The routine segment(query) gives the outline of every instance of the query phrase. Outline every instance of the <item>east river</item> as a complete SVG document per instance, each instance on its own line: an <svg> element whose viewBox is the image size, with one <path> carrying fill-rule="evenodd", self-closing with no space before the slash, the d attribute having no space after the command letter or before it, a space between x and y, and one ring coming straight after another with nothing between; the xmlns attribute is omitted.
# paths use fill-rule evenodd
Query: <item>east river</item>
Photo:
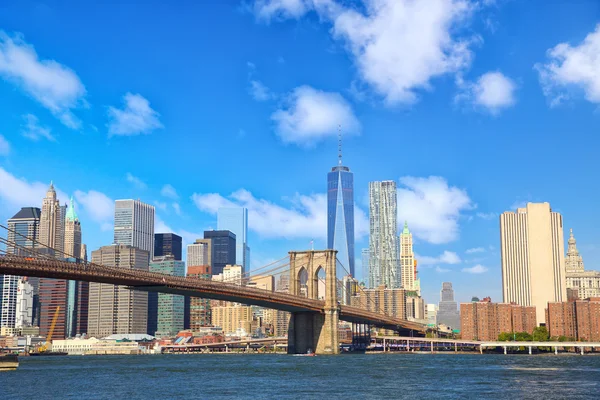
<svg viewBox="0 0 600 400"><path fill-rule="evenodd" d="M22 357L17 371L0 373L0 399L127 399L220 399L237 398L260 399L374 399L378 398L445 399L569 399L600 398L600 356L561 355L557 356L440 354L397 354L296 357L284 355L236 355L199 354L195 355Z"/></svg>

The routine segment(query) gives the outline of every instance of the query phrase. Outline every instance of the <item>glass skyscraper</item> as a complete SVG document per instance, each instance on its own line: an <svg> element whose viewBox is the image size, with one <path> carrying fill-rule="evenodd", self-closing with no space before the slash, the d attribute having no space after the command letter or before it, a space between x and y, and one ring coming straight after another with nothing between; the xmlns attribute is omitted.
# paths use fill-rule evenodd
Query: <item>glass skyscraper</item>
<svg viewBox="0 0 600 400"><path fill-rule="evenodd" d="M154 228L155 208L138 200L115 200L115 207L114 234L114 244L125 245L132 246L147 251L152 259L154 251Z"/></svg>
<svg viewBox="0 0 600 400"><path fill-rule="evenodd" d="M340 262L351 275L355 278L354 209L353 180L353 174L348 167L342 165L341 153L340 153L338 166L332 168L331 172L328 173L327 180L328 189L327 194L327 233L328 249L334 249L338 251L337 257ZM347 273L338 270L338 276L342 276Z"/></svg>
<svg viewBox="0 0 600 400"><path fill-rule="evenodd" d="M235 234L236 240L236 262L238 265L242 265L244 272L249 272L250 268L250 249L248 245L248 212L247 208L239 207L223 207L218 209L217 216L217 230L222 231L229 231Z"/></svg>

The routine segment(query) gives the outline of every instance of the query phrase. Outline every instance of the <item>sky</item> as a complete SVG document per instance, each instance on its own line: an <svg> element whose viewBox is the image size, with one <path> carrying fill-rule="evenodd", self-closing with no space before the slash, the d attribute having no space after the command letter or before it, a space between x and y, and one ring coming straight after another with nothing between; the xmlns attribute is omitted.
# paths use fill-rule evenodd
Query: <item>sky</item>
<svg viewBox="0 0 600 400"><path fill-rule="evenodd" d="M222 205L239 205L249 208L249 239L253 269L283 257L291 250L326 247L326 175L337 162L337 130L342 125L344 164L353 170L355 183L356 269L361 279L360 249L368 247L368 181L397 180L399 224L407 221L414 236L423 296L428 303L438 302L442 281L452 281L458 302L476 296L501 301L501 262L499 252L499 214L529 202L547 202L564 217L565 237L572 227L587 269L600 269L598 166L600 115L600 2L593 0L568 1L466 0L234 0L166 3L157 1L103 2L6 0L0 3L0 220L5 221L25 206L39 206L51 180L64 203L73 195L82 225L83 239L90 251L111 243L115 199L136 198L156 206L156 232L176 232L188 244L216 225L216 210Z"/></svg>

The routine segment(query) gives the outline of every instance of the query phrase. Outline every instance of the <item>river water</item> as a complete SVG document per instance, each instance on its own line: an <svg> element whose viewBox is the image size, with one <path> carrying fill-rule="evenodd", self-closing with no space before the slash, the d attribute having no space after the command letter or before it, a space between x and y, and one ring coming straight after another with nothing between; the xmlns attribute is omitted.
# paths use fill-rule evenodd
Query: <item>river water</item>
<svg viewBox="0 0 600 400"><path fill-rule="evenodd" d="M410 398L415 399L567 399L600 398L600 356L561 355L557 356L438 354L396 354L296 357L284 355L195 354L191 355L102 356L35 357L21 358L20 367L16 371L0 373L0 399L60 399L65 398L88 399L215 399L238 398L261 399L295 399L299 398L342 399Z"/></svg>

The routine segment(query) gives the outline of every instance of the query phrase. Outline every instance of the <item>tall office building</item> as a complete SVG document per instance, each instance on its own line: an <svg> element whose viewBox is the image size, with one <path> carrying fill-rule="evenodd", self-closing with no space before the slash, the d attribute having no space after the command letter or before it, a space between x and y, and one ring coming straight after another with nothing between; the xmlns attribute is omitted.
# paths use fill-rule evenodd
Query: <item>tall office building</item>
<svg viewBox="0 0 600 400"><path fill-rule="evenodd" d="M190 300L190 308L189 312L190 328L193 331L199 331L201 327L210 326L211 322L211 301L208 299L192 297ZM211 274L210 265L188 265L187 272L187 276L191 278L210 280L212 275Z"/></svg>
<svg viewBox="0 0 600 400"><path fill-rule="evenodd" d="M40 335L45 337L49 334L55 314L57 317L51 339L54 340L61 340L67 338L70 330L68 327L68 320L67 316L69 311L68 307L69 303L68 295L69 283L75 281L70 281L61 279L40 278L39 287L40 317Z"/></svg>
<svg viewBox="0 0 600 400"><path fill-rule="evenodd" d="M504 212L500 217L503 302L508 303L512 302L525 306L535 306L538 324L544 323L545 310L549 302L560 302L566 299L566 284L563 229L562 216L556 212L552 212L549 203L527 203L526 208L518 208L516 212Z"/></svg>
<svg viewBox="0 0 600 400"><path fill-rule="evenodd" d="M355 277L354 208L353 174L348 167L343 166L341 150L341 139L339 143L338 165L332 168L327 177L327 232L328 248L338 250L337 257L341 263L350 274ZM344 271L338 271L338 276L342 276L347 273Z"/></svg>
<svg viewBox="0 0 600 400"><path fill-rule="evenodd" d="M399 237L400 247L400 263L402 283L402 287L407 290L417 291L420 296L420 285L417 284L417 276L416 265L413 248L412 234L408 228L406 220L405 222L403 230Z"/></svg>
<svg viewBox="0 0 600 400"><path fill-rule="evenodd" d="M211 261L211 270L213 275L217 275L223 272L226 265L236 265L236 235L230 231L226 230L225 231L213 230L213 231L204 231L204 239L211 239L211 253L210 257Z"/></svg>
<svg viewBox="0 0 600 400"><path fill-rule="evenodd" d="M74 206L73 198L71 197L69 206L65 216L64 227L64 251L66 255L75 258L80 258L82 250L82 238L81 225L78 217L75 211Z"/></svg>
<svg viewBox="0 0 600 400"><path fill-rule="evenodd" d="M130 290L126 287L122 286L91 282L89 288L88 336L100 338L114 334L145 334L147 330L148 294L142 291ZM149 255L148 251L126 245L112 245L102 247L92 253L92 262L107 266L128 269L134 269L148 271L148 263Z"/></svg>
<svg viewBox="0 0 600 400"><path fill-rule="evenodd" d="M34 297L33 288L26 277L19 279L17 290L16 307L15 328L31 327L33 323L33 303Z"/></svg>
<svg viewBox="0 0 600 400"><path fill-rule="evenodd" d="M244 272L249 272L250 268L250 248L248 244L248 211L246 208L238 207L226 207L218 209L217 218L217 229L220 231L229 231L235 234L236 240L236 262L238 265L242 265Z"/></svg>
<svg viewBox="0 0 600 400"><path fill-rule="evenodd" d="M157 305L156 309L149 309L148 314L148 334L159 337L174 336L180 331L184 329L184 296L165 293L157 293ZM156 257L150 262L149 271L174 276L185 276L185 263L180 260L176 260L172 254L166 256ZM150 320L156 321L156 326L150 326Z"/></svg>
<svg viewBox="0 0 600 400"><path fill-rule="evenodd" d="M395 181L369 182L369 189L370 205L369 210L370 236L369 240L370 260L369 266L370 270L369 284L372 289L384 284L387 288L400 288L402 283L398 257L397 232L397 190Z"/></svg>
<svg viewBox="0 0 600 400"><path fill-rule="evenodd" d="M187 263L188 267L192 266L211 265L211 243L210 239L197 239L196 242L187 246Z"/></svg>
<svg viewBox="0 0 600 400"><path fill-rule="evenodd" d="M442 289L440 293L440 301L438 305L438 309L436 319L438 324L443 324L455 329L460 329L460 317L456 302L454 299L454 291L450 282L444 282L442 285Z"/></svg>
<svg viewBox="0 0 600 400"><path fill-rule="evenodd" d="M369 267L370 257L370 253L368 248L364 248L366 249L362 249L361 253L362 271L362 281L367 288L370 287L369 282L369 273L370 269Z"/></svg>
<svg viewBox="0 0 600 400"><path fill-rule="evenodd" d="M570 231L570 237L568 241L568 247L567 254L565 258L566 282L567 288L576 293L578 299L583 299L600 297L600 271L585 270L583 260L577 248L572 229Z"/></svg>
<svg viewBox="0 0 600 400"><path fill-rule="evenodd" d="M114 240L114 244L132 246L145 251L149 254L149 259L152 258L154 251L154 230L155 208L138 200L116 200L115 205Z"/></svg>
<svg viewBox="0 0 600 400"><path fill-rule="evenodd" d="M156 233L154 236L154 258L172 255L175 260L182 261L182 237L173 233Z"/></svg>
<svg viewBox="0 0 600 400"><path fill-rule="evenodd" d="M57 199L56 192L52 183L51 183L45 197L42 202L42 210L41 208L39 239L40 243L53 249L57 250L56 257L63 258L62 252L64 251L64 224L65 210L60 205L60 203Z"/></svg>
<svg viewBox="0 0 600 400"><path fill-rule="evenodd" d="M40 246L36 242L39 238L39 225L41 212L39 208L31 207L24 207L7 222L8 228L7 238L9 243L15 243L15 245L7 245L6 253L26 256L29 253L19 248L29 248L37 250ZM0 327L15 328L16 316L17 295L19 280L19 276L5 275L0 275L1 308L0 311ZM39 312L38 304L39 284L39 278L31 278L30 282L33 287L34 293L34 308L33 313L34 323L36 322Z"/></svg>

